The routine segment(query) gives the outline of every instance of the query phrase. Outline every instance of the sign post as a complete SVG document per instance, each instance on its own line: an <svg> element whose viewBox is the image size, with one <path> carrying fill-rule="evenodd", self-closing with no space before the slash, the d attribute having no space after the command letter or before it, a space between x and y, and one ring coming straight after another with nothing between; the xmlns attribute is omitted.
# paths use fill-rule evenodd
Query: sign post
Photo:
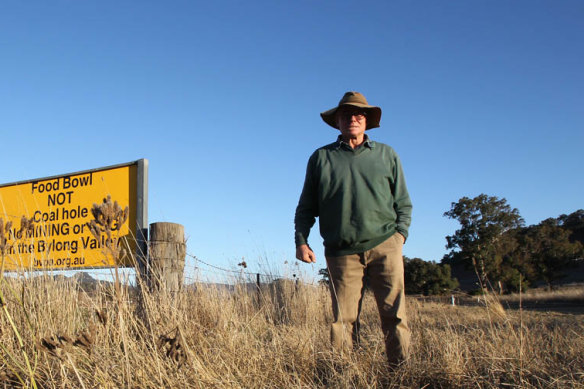
<svg viewBox="0 0 584 389"><path fill-rule="evenodd" d="M148 226L147 213L148 160L143 159L133 162L56 176L0 185L0 220L5 224L11 224L9 229L3 228L5 246L3 258L5 270L12 271L22 269L38 270L47 269L97 268L114 266L129 267L141 262L146 252L147 230ZM106 249L108 242L105 236L97 237L91 232L88 224L95 218L91 208L104 202L108 197L123 210L127 208L128 216L121 226L115 226L116 243L123 246L121 252L126 253L115 259Z"/></svg>

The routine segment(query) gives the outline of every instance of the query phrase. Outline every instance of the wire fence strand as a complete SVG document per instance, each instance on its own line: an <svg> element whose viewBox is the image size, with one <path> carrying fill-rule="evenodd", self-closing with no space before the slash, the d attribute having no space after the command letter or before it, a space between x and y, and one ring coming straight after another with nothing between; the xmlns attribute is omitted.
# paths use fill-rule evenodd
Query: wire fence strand
<svg viewBox="0 0 584 389"><path fill-rule="evenodd" d="M186 255L191 258L195 260L195 264L194 269L200 269L196 264L201 264L218 271L239 276L262 277L267 280L272 281L279 279L294 281L299 280L295 273L292 278L280 274L274 273L269 274L260 272L252 272L245 270L245 266L241 270L229 269L208 263L208 262L202 260L196 256L192 254L187 253ZM316 285L319 283L313 281L309 282L305 280L302 282L309 285Z"/></svg>

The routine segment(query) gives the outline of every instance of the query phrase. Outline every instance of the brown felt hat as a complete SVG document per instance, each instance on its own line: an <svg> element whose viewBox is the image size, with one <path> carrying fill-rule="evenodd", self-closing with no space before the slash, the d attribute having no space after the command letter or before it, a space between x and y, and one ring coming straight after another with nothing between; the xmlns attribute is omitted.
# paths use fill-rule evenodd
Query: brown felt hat
<svg viewBox="0 0 584 389"><path fill-rule="evenodd" d="M326 123L334 128L339 129L336 120L336 113L339 108L345 106L352 106L360 108L367 112L366 123L366 130L379 127L382 112L380 107L369 105L365 97L360 92L350 91L344 94L337 107L335 107L320 114L322 118Z"/></svg>

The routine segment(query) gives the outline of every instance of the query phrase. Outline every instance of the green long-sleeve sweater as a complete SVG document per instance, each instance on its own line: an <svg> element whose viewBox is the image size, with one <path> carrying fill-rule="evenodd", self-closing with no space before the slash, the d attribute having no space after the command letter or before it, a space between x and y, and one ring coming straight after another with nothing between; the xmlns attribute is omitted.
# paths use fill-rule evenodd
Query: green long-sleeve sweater
<svg viewBox="0 0 584 389"><path fill-rule="evenodd" d="M319 217L320 232L324 242L326 256L340 256L362 252L373 248L397 232L407 238L411 217L412 205L407 189L399 157L390 146L367 139L361 147L353 149L339 139L336 142L320 148L313 153L308 162L305 181L295 215L295 240L296 246L306 243L311 228L315 222L315 218Z"/></svg>

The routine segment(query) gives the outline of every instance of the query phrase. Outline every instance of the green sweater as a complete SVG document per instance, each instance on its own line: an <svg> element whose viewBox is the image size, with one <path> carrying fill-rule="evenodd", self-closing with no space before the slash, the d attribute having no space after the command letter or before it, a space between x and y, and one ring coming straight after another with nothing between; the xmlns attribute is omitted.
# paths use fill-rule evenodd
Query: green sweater
<svg viewBox="0 0 584 389"><path fill-rule="evenodd" d="M387 239L397 231L407 239L411 217L412 205L407 189L399 157L390 146L367 139L361 147L354 149L340 140L340 136L336 142L320 148L313 153L308 162L305 181L295 215L295 240L296 246L307 243L310 230L315 222L315 218L319 217L320 233L324 240L325 255L333 257L358 253L371 249Z"/></svg>

